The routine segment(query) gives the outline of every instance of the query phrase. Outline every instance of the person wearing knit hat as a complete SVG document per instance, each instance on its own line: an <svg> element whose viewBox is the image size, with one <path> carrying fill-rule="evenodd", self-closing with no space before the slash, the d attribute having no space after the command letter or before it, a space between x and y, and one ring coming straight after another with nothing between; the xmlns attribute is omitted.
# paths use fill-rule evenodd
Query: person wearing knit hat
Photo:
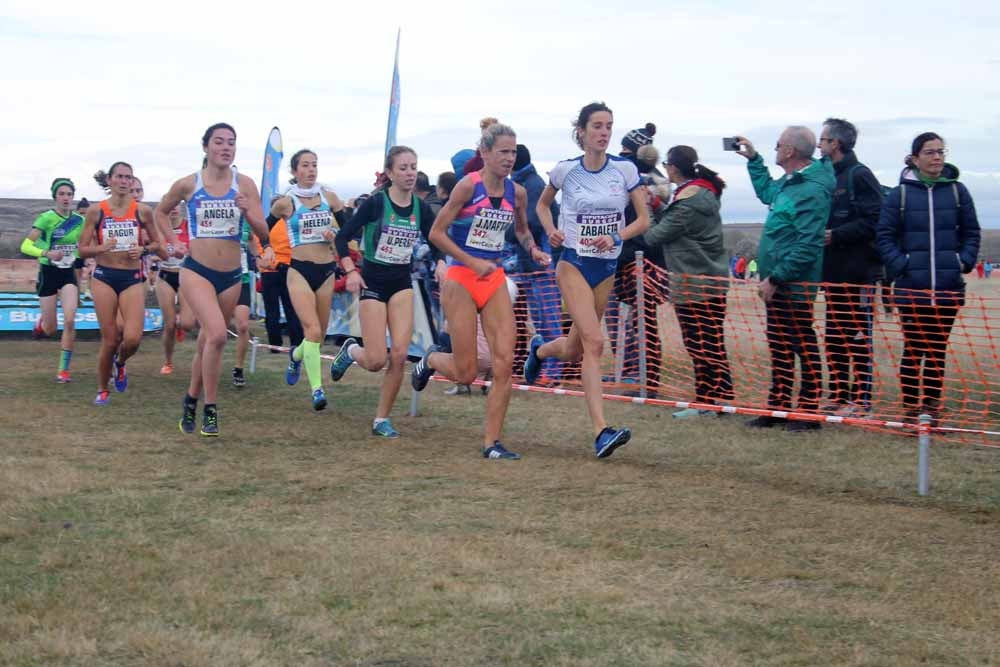
<svg viewBox="0 0 1000 667"><path fill-rule="evenodd" d="M22 243L20 252L38 259L39 263L37 286L40 308L40 316L35 325L32 332L36 339L53 335L58 328L57 309L57 296L62 305L64 317L61 352L57 375L57 382L66 383L71 381L69 368L75 336L75 317L79 296L78 279L75 271L82 266L77 251L80 234L83 228L84 217L72 210L75 187L69 178L57 178L51 183L50 192L55 204L53 208L37 217L29 234Z"/></svg>
<svg viewBox="0 0 1000 667"><path fill-rule="evenodd" d="M622 154L629 153L637 153L640 147L653 143L653 137L656 133L656 126L652 123L647 123L643 128L635 129L628 132L622 139Z"/></svg>

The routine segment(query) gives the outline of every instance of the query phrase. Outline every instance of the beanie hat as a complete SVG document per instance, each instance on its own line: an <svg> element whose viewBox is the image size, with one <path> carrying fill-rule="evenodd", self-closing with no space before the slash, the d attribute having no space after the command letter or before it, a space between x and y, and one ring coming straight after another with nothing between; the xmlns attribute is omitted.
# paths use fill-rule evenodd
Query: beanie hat
<svg viewBox="0 0 1000 667"><path fill-rule="evenodd" d="M516 157L513 169L517 171L527 166L531 163L531 156L528 148L522 144L517 144L516 149Z"/></svg>
<svg viewBox="0 0 1000 667"><path fill-rule="evenodd" d="M652 123L647 123L644 128L632 130L626 134L622 141L622 148L634 153L642 146L653 143L653 137L656 132L656 126Z"/></svg>
<svg viewBox="0 0 1000 667"><path fill-rule="evenodd" d="M454 154L451 159L453 170L456 174L463 174L463 168L467 162L475 156L475 151L471 149L462 149Z"/></svg>

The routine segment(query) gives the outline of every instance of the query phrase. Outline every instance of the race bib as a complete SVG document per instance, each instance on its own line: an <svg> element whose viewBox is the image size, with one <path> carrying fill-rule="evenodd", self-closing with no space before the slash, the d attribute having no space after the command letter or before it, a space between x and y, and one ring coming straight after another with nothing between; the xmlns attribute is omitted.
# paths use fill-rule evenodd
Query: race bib
<svg viewBox="0 0 1000 667"><path fill-rule="evenodd" d="M489 252L499 252L503 249L507 230L514 221L514 211L488 208L483 208L474 216L466 242L467 247Z"/></svg>
<svg viewBox="0 0 1000 667"><path fill-rule="evenodd" d="M75 254L77 250L77 244L56 244L51 247L51 250L63 252L63 257L57 262L53 262L54 265L59 268L71 268L76 258Z"/></svg>
<svg viewBox="0 0 1000 667"><path fill-rule="evenodd" d="M418 241L420 233L418 229L389 225L383 230L375 256L377 261L389 264L402 265L410 264L413 250Z"/></svg>
<svg viewBox="0 0 1000 667"><path fill-rule="evenodd" d="M617 246L608 251L601 252L594 245L600 237L620 233L623 226L623 215L619 212L600 214L578 214L577 218L578 230L578 236L576 252L578 256L586 257L612 259L617 258L621 248Z"/></svg>
<svg viewBox="0 0 1000 667"><path fill-rule="evenodd" d="M332 229L331 225L332 217L329 211L312 211L302 213L299 218L300 234L300 244L321 243L327 242L323 236L323 232L328 229Z"/></svg>
<svg viewBox="0 0 1000 667"><path fill-rule="evenodd" d="M105 239L115 240L116 244L111 252L124 252L138 245L138 225L133 221L125 221L105 220L103 224L103 233Z"/></svg>
<svg viewBox="0 0 1000 667"><path fill-rule="evenodd" d="M240 217L240 211L233 200L203 200L197 202L196 215L197 238L236 238L238 234Z"/></svg>

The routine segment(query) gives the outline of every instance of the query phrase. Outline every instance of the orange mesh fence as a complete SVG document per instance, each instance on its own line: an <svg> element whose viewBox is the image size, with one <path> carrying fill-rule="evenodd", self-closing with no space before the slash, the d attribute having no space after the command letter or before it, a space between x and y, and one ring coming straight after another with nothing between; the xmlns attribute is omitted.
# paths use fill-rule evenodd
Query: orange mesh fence
<svg viewBox="0 0 1000 667"><path fill-rule="evenodd" d="M964 298L921 291L892 292L889 287L833 284L799 284L783 286L768 305L758 295L759 281L670 274L646 261L639 271L634 264L619 271L605 314L605 351L602 361L605 393L646 398L648 403L759 414L789 413L792 418L843 423L870 429L915 434L920 413L931 414L936 434L975 444L1000 447L1000 358L997 347L1000 337L994 318L1000 315L1000 281L970 279ZM538 331L546 341L568 332L570 324L552 271L512 275L519 288L515 309L518 337L514 367L516 384L521 374L530 336ZM538 387L579 390L579 365L545 359Z"/></svg>

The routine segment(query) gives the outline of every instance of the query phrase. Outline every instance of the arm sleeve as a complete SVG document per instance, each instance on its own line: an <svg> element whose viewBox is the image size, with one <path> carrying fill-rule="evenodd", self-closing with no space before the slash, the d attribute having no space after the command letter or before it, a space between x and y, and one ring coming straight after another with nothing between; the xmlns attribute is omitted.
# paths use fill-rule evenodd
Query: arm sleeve
<svg viewBox="0 0 1000 667"><path fill-rule="evenodd" d="M962 183L958 183L957 187L959 199L958 219L959 223L958 235L959 239L959 254L963 273L967 273L973 270L977 261L981 242L981 230L976 211L971 195Z"/></svg>
<svg viewBox="0 0 1000 667"><path fill-rule="evenodd" d="M24 238L20 247L20 251L24 254L34 258L38 258L42 256L45 251L37 246L36 246L34 242L27 238Z"/></svg>
<svg viewBox="0 0 1000 667"><path fill-rule="evenodd" d="M269 214L266 219L269 230L272 230L277 223L281 218L276 217L272 214Z"/></svg>
<svg viewBox="0 0 1000 667"><path fill-rule="evenodd" d="M758 153L754 158L748 161L747 167L753 187L758 198L764 204L769 205L773 202L780 188L779 183L772 178L762 156Z"/></svg>
<svg viewBox="0 0 1000 667"><path fill-rule="evenodd" d="M854 211L855 217L832 230L832 243L838 245L853 245L874 240L875 236L875 227L879 218L883 198L881 186L871 171L866 167L861 167L856 170L853 176L855 180L854 186L855 198Z"/></svg>
<svg viewBox="0 0 1000 667"><path fill-rule="evenodd" d="M333 215L336 221L339 229L340 228L347 224L350 218L350 215L345 207L339 211L334 212Z"/></svg>
<svg viewBox="0 0 1000 667"><path fill-rule="evenodd" d="M687 227L687 223L692 214L692 209L681 201L664 209L654 217L654 224L643 234L643 238L648 245L657 246L669 243L683 235Z"/></svg>
<svg viewBox="0 0 1000 667"><path fill-rule="evenodd" d="M900 188L906 186L898 186L891 191L884 201L876 228L877 247L881 258L887 270L888 277L893 278L902 274L905 269L907 258L898 240L901 223L900 216Z"/></svg>
<svg viewBox="0 0 1000 667"><path fill-rule="evenodd" d="M344 224L340 228L335 238L335 245L338 257L344 258L349 256L349 244L351 240L360 236L363 228L367 224L373 219L374 207L374 202L378 197L369 197L356 209L354 215Z"/></svg>
<svg viewBox="0 0 1000 667"><path fill-rule="evenodd" d="M830 208L830 193L815 184L808 184L800 187L797 193L799 197L795 204L795 238L772 270L771 275L779 282L796 282L808 277L810 269L816 264L817 260L822 261L823 247L823 238Z"/></svg>

